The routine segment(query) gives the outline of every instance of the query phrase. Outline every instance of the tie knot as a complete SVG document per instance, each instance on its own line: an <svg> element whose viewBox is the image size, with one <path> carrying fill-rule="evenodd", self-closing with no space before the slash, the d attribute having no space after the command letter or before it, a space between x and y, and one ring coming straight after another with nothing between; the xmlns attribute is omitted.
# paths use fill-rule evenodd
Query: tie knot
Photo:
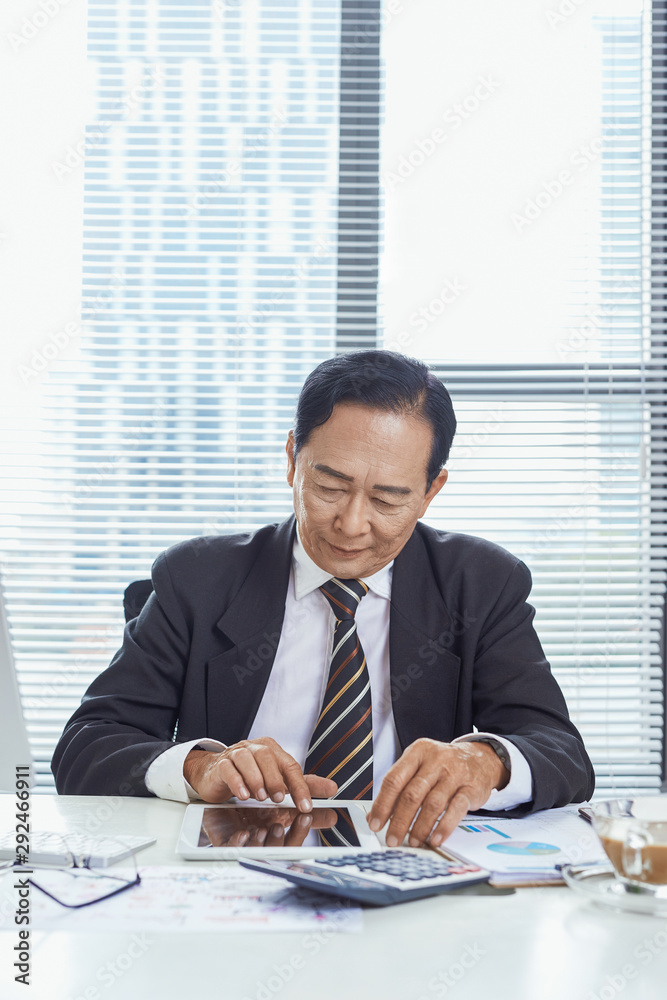
<svg viewBox="0 0 667 1000"><path fill-rule="evenodd" d="M332 578L319 588L328 600L337 619L341 620L354 618L358 606L361 599L368 591L368 586L358 579L344 579Z"/></svg>

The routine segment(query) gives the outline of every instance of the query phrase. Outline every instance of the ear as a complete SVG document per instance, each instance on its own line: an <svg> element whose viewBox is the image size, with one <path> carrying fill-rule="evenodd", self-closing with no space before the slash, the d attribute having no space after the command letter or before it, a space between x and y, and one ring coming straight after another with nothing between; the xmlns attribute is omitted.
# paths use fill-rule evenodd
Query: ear
<svg viewBox="0 0 667 1000"><path fill-rule="evenodd" d="M293 486L295 470L294 445L294 434L293 430L290 430L287 437L286 448L285 448L288 460L287 467L287 480L289 487Z"/></svg>
<svg viewBox="0 0 667 1000"><path fill-rule="evenodd" d="M439 474L434 480L425 496L422 509L419 517L423 517L432 500L440 491L446 483L448 476L447 470L443 468Z"/></svg>

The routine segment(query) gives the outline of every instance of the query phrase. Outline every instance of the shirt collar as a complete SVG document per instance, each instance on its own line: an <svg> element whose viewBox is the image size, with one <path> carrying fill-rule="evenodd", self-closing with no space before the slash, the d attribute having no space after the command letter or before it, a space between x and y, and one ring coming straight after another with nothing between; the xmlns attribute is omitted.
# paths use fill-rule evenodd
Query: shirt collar
<svg viewBox="0 0 667 1000"><path fill-rule="evenodd" d="M307 554L301 542L297 525L294 543L292 564L293 568L295 597L298 600L317 589L324 583L331 578L331 574L319 567ZM388 600L391 598L391 589L392 571L394 560L375 573L369 576L361 578L366 585L377 595Z"/></svg>

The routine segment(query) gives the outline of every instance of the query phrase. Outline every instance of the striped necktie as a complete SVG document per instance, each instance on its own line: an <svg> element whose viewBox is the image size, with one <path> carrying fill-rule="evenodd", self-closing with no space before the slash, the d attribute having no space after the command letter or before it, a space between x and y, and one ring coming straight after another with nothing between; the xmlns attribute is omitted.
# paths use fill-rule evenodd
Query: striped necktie
<svg viewBox="0 0 667 1000"><path fill-rule="evenodd" d="M366 660L357 633L355 613L361 599L368 591L368 587L358 579L342 580L334 578L320 587L332 608L336 619L329 677L323 701L323 707L312 734L304 771L333 779L338 785L337 797L350 799L372 798L373 778L373 748L370 680Z"/></svg>

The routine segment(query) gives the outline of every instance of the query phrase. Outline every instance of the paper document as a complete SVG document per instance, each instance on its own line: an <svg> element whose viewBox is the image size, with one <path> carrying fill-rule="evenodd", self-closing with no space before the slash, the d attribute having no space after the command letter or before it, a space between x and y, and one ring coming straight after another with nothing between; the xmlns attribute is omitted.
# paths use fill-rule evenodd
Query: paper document
<svg viewBox="0 0 667 1000"><path fill-rule="evenodd" d="M210 864L201 867L157 866L140 867L141 882L114 897L77 910L67 910L33 887L31 891L31 923L35 930L55 930L103 932L123 931L206 932L289 931L356 932L362 929L361 908L357 905L298 888L285 880L244 869L240 865L224 863L217 867ZM61 873L35 870L33 878L50 891L57 888L57 876ZM113 867L113 874L133 878L134 870Z"/></svg>
<svg viewBox="0 0 667 1000"><path fill-rule="evenodd" d="M571 805L562 808L541 811L520 819L512 819L469 815L465 819L442 845L442 849L493 872L493 882L528 881L538 876L542 879L560 880L560 874L555 866L567 863L577 864L607 860L599 840L590 824L578 815L578 806Z"/></svg>

